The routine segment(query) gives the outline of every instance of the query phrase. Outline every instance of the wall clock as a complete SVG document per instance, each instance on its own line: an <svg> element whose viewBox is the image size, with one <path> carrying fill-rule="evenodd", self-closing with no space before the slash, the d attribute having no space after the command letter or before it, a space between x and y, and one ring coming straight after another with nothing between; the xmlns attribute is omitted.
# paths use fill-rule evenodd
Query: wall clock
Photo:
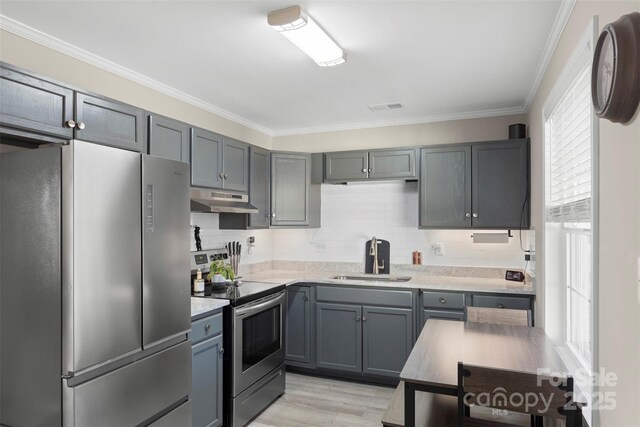
<svg viewBox="0 0 640 427"><path fill-rule="evenodd" d="M627 124L634 116L640 100L640 12L635 12L623 16L614 22L606 25L600 35L595 48L592 68L591 91L594 108L597 116L618 123Z"/></svg>

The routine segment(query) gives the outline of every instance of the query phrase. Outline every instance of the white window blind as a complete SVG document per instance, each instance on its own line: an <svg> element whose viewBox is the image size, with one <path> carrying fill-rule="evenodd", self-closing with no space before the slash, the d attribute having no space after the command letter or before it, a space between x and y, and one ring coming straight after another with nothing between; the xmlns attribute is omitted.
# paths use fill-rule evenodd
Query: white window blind
<svg viewBox="0 0 640 427"><path fill-rule="evenodd" d="M548 159L547 222L588 222L591 218L591 112L590 89L590 68L586 67L581 71L560 100L546 122L545 134L547 139Z"/></svg>

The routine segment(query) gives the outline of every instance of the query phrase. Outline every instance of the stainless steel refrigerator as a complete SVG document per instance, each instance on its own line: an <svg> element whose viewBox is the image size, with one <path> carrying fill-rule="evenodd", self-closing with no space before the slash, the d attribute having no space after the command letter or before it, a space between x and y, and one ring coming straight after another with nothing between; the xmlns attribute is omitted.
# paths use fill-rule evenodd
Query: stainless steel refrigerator
<svg viewBox="0 0 640 427"><path fill-rule="evenodd" d="M82 426L191 425L191 350L187 335L190 328L190 289L183 283L190 273L189 252L189 168L186 164L80 141L71 141L68 145L35 149L1 154L0 173L0 424L12 426Z"/></svg>

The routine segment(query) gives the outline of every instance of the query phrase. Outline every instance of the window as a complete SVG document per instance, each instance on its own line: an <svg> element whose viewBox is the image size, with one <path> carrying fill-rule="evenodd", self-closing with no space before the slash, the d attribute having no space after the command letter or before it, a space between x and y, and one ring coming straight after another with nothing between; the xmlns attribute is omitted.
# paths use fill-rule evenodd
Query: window
<svg viewBox="0 0 640 427"><path fill-rule="evenodd" d="M592 167L590 73L589 63L579 71L545 122L546 158L546 223L560 223L562 227L564 250L562 263L565 267L566 336L566 344L585 365L590 366L592 359L591 341L592 331L592 299L591 238L591 185Z"/></svg>
<svg viewBox="0 0 640 427"><path fill-rule="evenodd" d="M594 290L596 258L597 223L593 189L597 187L597 120L593 112L590 89L592 47L597 35L595 18L585 32L550 94L543 108L544 140L544 212L545 224L543 233L544 249L545 317L546 328L552 331L552 336L563 349L564 354L571 359L569 366L591 369L595 360L593 352L595 339L594 328Z"/></svg>

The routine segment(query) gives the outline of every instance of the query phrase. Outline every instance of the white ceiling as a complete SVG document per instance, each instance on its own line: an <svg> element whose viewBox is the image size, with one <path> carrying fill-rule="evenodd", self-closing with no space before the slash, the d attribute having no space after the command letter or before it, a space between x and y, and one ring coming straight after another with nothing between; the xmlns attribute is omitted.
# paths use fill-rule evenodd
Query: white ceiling
<svg viewBox="0 0 640 427"><path fill-rule="evenodd" d="M413 123L455 118L490 116L524 112L544 59L547 43L553 48L554 23L561 9L561 0L501 1L237 1L11 1L1 0L1 14L185 93L276 134L281 134L392 123ZM347 63L336 67L321 68L266 24L267 12L299 3L347 52ZM367 104L403 102L405 109L371 113Z"/></svg>

